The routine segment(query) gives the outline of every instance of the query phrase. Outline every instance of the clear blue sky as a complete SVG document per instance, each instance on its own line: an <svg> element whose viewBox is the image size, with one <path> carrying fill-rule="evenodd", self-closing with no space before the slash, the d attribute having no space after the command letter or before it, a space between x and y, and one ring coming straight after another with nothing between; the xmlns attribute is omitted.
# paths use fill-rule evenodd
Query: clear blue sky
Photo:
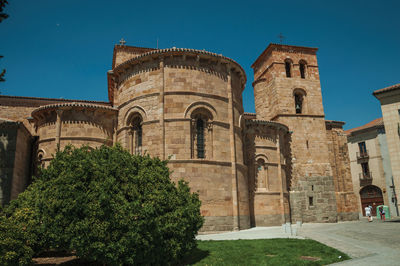
<svg viewBox="0 0 400 266"><path fill-rule="evenodd" d="M0 62L0 68L7 68L6 82L0 84L0 92L6 95L96 100L107 101L107 90L106 73L111 67L113 46L123 37L131 46L156 47L158 37L160 48L172 47L202 49L222 54L236 60L246 70L248 81L243 95L246 112L254 112L254 104L252 83L253 73L250 66L270 42L279 42L277 36L281 31L286 37L284 44L317 47L324 107L327 119L346 121L346 129L359 126L381 116L380 103L371 95L372 91L400 82L400 1L371 1L367 0L327 1L235 1L139 1L117 0L113 1L65 0L11 0L5 11L11 16L0 24L0 54L5 56Z"/></svg>

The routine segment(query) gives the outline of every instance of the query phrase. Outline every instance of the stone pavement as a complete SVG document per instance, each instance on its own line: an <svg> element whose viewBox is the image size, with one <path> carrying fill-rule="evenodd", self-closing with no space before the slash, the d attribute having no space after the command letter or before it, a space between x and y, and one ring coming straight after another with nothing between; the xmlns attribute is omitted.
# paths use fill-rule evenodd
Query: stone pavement
<svg viewBox="0 0 400 266"><path fill-rule="evenodd" d="M286 233L283 227L279 226L273 227L259 227L240 231L217 234L199 235L196 239L203 240L224 240L247 239L284 238L310 238L335 248L349 255L353 259L333 265L400 265L400 219L393 219L392 221L382 222L376 219L370 224L365 217L359 221L351 222L327 223L314 223L304 224L300 227L292 224L292 235L286 226Z"/></svg>
<svg viewBox="0 0 400 266"><path fill-rule="evenodd" d="M334 264L337 265L400 265L400 219L394 219L391 221L383 222L376 219L370 223L364 217L360 221L354 222L342 222L335 224L304 224L299 231L299 235L316 240L327 245L335 248L349 255L354 259Z"/></svg>
<svg viewBox="0 0 400 266"><path fill-rule="evenodd" d="M197 238L199 240L228 240L249 239L260 239L283 238L299 238L304 239L304 237L293 235L287 230L289 232L285 232L284 227L278 226L274 226L270 227L257 227L245 230L238 231L232 232L227 232L215 234L210 234L198 235Z"/></svg>

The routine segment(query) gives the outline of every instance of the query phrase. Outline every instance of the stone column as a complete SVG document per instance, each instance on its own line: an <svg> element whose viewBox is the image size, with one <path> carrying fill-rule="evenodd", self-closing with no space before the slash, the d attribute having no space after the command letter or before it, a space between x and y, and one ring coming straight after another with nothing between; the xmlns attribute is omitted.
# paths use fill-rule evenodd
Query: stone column
<svg viewBox="0 0 400 266"><path fill-rule="evenodd" d="M268 192L269 190L269 182L268 167L266 163L265 163L263 167L264 171L265 181L265 187Z"/></svg>
<svg viewBox="0 0 400 266"><path fill-rule="evenodd" d="M118 123L117 119L114 118L113 121L113 144L114 146L117 142L117 133Z"/></svg>
<svg viewBox="0 0 400 266"><path fill-rule="evenodd" d="M232 180L232 193L233 215L233 230L237 231L240 227L239 220L239 213L238 190L238 185L236 165L236 149L235 140L234 109L233 94L231 81L231 77L232 73L229 65L228 66L227 87L229 104L228 102L228 116L230 128L230 142L231 158Z"/></svg>
<svg viewBox="0 0 400 266"><path fill-rule="evenodd" d="M134 146L134 141L133 130L129 130L131 131L128 131L128 140L129 150L132 155L134 150L133 148Z"/></svg>
<svg viewBox="0 0 400 266"><path fill-rule="evenodd" d="M56 138L55 136L56 151L59 151L60 147L60 143L61 129L62 124L61 117L63 110L57 109L56 112L57 116L56 123Z"/></svg>
<svg viewBox="0 0 400 266"><path fill-rule="evenodd" d="M161 138L160 157L161 159L165 160L165 133L164 114L164 101L165 101L164 97L165 85L164 60L162 57L160 60L160 67L162 78L162 85L160 89L159 107L160 119Z"/></svg>
<svg viewBox="0 0 400 266"><path fill-rule="evenodd" d="M285 218L284 199L284 191L283 187L284 183L282 179L282 166L281 157L280 138L280 132L279 128L277 128L276 132L276 145L277 149L278 167L278 176L280 191L280 204L282 215L282 223L283 225L286 221Z"/></svg>
<svg viewBox="0 0 400 266"><path fill-rule="evenodd" d="M209 154L210 155L205 157L210 160L213 159L213 126L212 122L208 122L210 123L207 123L208 133L207 140L208 138L208 148L206 147L207 150Z"/></svg>

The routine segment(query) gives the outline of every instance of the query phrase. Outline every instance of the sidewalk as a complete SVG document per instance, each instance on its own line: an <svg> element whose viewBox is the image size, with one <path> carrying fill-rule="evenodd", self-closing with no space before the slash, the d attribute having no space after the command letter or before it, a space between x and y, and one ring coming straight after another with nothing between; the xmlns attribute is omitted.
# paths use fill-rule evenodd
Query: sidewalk
<svg viewBox="0 0 400 266"><path fill-rule="evenodd" d="M250 239L261 239L282 238L294 238L305 239L301 236L297 236L295 232L290 233L290 229L289 231L287 227L286 233L284 226L275 226L271 227L257 227L245 230L230 232L216 234L212 234L198 235L195 239L202 240L227 240ZM295 228L295 224L292 228L293 229Z"/></svg>

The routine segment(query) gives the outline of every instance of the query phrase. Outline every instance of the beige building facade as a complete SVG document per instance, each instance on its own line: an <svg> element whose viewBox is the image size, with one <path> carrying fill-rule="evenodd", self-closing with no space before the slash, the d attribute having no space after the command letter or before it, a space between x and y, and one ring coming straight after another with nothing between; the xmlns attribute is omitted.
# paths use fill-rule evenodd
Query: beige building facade
<svg viewBox="0 0 400 266"><path fill-rule="evenodd" d="M374 91L373 95L380 101L384 124L386 133L387 143L390 158L392 174L393 178L393 184L391 185L391 189L393 192L393 201L397 209L400 207L398 202L397 196L400 192L400 83L392 86L378 90Z"/></svg>
<svg viewBox="0 0 400 266"><path fill-rule="evenodd" d="M37 165L47 166L56 150L70 143L77 146L86 145L93 147L103 144L110 145L118 142L133 154L145 153L169 160L173 180L184 179L189 181L192 190L198 192L202 202L201 213L206 218L202 231L225 231L243 229L255 226L279 225L288 222L332 222L358 219L357 197L353 191L346 140L342 122L325 120L316 54L317 48L270 44L253 64L256 113L244 113L242 95L246 81L246 75L242 67L232 59L211 52L180 48L154 49L120 45L115 45L112 68L108 73L108 102L99 102L4 96L0 96L0 118L22 124L30 134L29 145L31 149L32 173ZM4 139L13 137L4 133L0 129L0 136ZM20 179L28 180L30 175L21 174ZM12 198L3 198L3 204Z"/></svg>
<svg viewBox="0 0 400 266"><path fill-rule="evenodd" d="M398 216L398 210L395 203L395 194L393 188L393 178L391 164L387 142L385 128L382 118L378 118L360 127L345 131L348 135L348 146L350 157L350 163L353 180L354 191L357 196L360 209L360 215L365 216L365 207L369 206L373 206L373 215L376 215L376 206L383 205L389 206L391 216Z"/></svg>

